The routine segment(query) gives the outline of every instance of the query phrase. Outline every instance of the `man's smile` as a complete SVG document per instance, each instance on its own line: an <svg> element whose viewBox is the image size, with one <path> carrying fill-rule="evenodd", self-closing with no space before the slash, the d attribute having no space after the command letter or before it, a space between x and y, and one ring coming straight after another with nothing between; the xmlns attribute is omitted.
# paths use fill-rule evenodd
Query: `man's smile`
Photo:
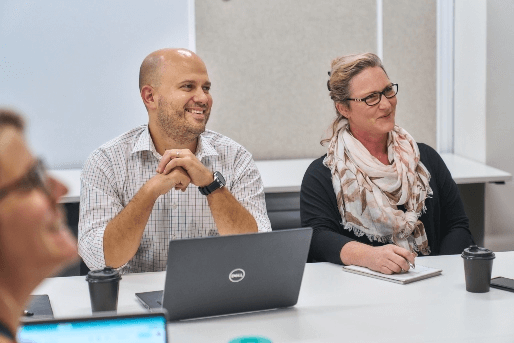
<svg viewBox="0 0 514 343"><path fill-rule="evenodd" d="M191 114L194 119L200 120L204 120L206 116L206 109L196 108L186 108L185 111Z"/></svg>

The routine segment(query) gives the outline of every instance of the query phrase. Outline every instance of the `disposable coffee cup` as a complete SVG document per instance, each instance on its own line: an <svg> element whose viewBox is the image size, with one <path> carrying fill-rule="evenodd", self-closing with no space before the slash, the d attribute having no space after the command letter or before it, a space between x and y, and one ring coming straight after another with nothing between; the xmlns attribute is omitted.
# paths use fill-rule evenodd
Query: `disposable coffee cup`
<svg viewBox="0 0 514 343"><path fill-rule="evenodd" d="M489 292L493 261L496 255L491 250L473 245L469 246L471 247L465 249L461 255L464 261L464 265L466 285L466 289L468 292L481 293Z"/></svg>
<svg viewBox="0 0 514 343"><path fill-rule="evenodd" d="M118 302L119 284L121 277L118 271L110 267L107 267L101 270L96 270L90 271L86 277L86 281L88 282L92 312L109 311L116 311Z"/></svg>

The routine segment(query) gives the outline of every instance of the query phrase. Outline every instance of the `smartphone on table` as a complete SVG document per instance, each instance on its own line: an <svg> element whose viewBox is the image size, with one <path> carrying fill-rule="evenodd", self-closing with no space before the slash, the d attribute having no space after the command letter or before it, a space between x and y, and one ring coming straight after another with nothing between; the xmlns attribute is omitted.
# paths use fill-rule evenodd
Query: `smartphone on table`
<svg viewBox="0 0 514 343"><path fill-rule="evenodd" d="M507 278L503 277L496 277L491 279L490 286L494 288L495 288L512 292L514 292L514 279Z"/></svg>

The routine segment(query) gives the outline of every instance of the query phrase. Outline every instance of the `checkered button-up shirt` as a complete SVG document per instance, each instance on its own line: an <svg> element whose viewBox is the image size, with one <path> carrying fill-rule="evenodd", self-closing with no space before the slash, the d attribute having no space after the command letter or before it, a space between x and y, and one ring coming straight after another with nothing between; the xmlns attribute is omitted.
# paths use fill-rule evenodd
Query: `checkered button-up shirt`
<svg viewBox="0 0 514 343"><path fill-rule="evenodd" d="M144 184L155 175L157 166L162 156L157 153L149 132L147 125L142 125L106 143L92 153L83 167L81 178L80 214L79 223L79 254L90 269L100 269L105 267L103 244L104 230L110 220L120 213ZM144 231L138 250L133 258L120 269L122 273L135 272L162 271L166 268L169 240L219 235L206 198L191 183L185 192L173 190L157 198ZM221 172L226 181L226 186L231 193L255 218L259 231L270 231L271 227L266 210L262 180L250 153L234 141L213 131L207 130L200 135L196 156L209 170Z"/></svg>

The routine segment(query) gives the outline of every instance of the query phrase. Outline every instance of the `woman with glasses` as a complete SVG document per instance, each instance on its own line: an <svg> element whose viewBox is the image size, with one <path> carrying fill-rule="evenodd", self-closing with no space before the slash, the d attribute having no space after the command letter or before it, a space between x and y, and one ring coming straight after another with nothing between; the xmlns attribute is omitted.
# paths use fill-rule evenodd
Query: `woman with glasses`
<svg viewBox="0 0 514 343"><path fill-rule="evenodd" d="M400 273L415 265L414 260L418 254L425 255L456 254L473 243L468 221L457 187L439 154L432 148L422 143L417 143L407 131L395 124L398 85L390 81L380 59L371 53L339 57L333 60L327 85L336 110L337 116L332 125L332 136L321 143L327 147L327 154L314 161L306 171L301 188L301 225L313 227L314 231L311 243L309 259L348 265L360 265L385 274Z"/></svg>

